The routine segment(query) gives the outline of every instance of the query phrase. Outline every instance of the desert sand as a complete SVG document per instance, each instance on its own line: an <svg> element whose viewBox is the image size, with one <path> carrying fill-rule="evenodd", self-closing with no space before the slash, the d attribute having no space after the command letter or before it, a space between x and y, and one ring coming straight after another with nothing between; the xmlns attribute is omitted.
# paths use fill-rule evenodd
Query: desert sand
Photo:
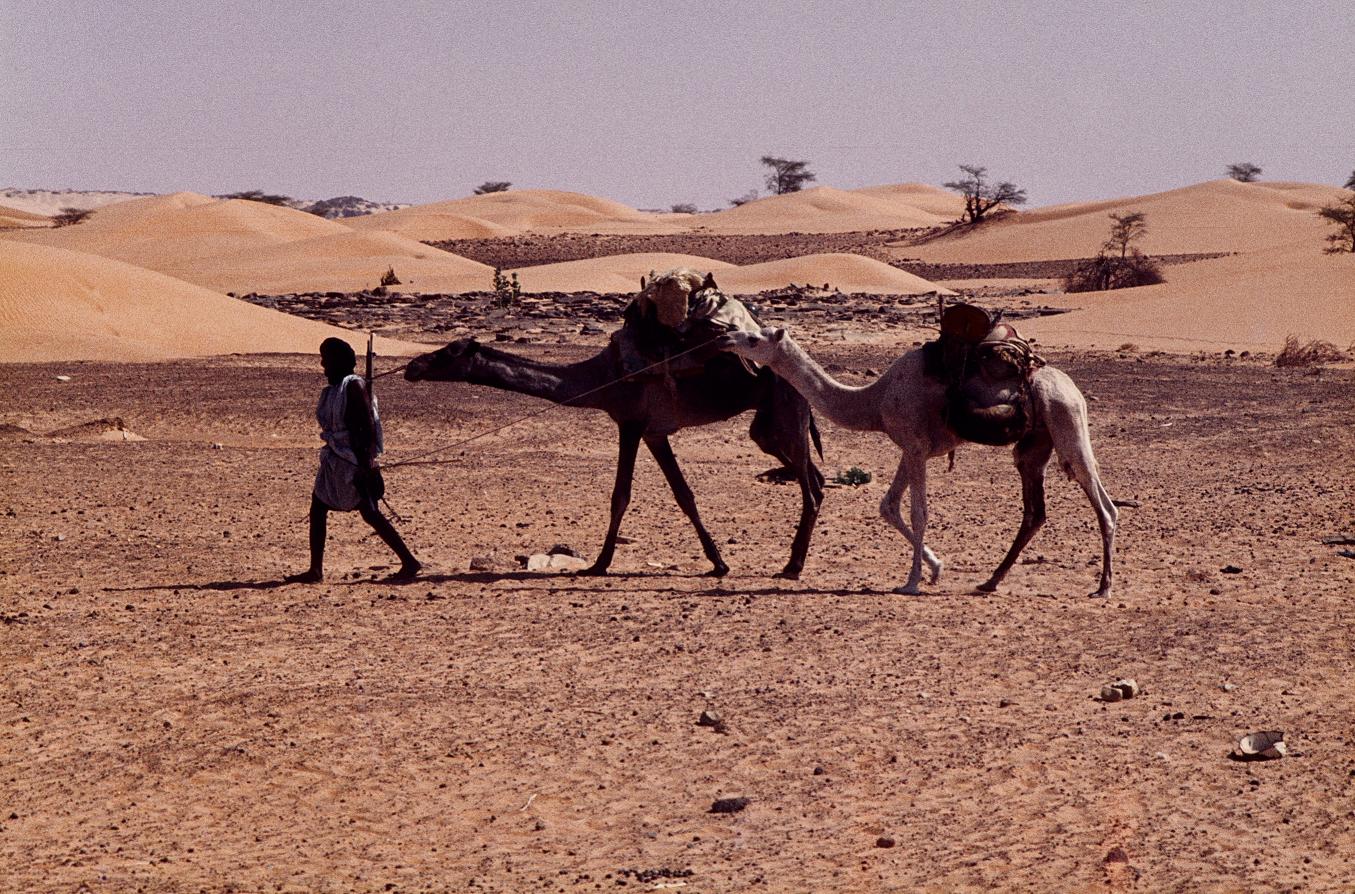
<svg viewBox="0 0 1355 894"><path fill-rule="evenodd" d="M47 227L52 223L49 217L24 210L7 206L0 205L0 229L14 229L40 227Z"/></svg>
<svg viewBox="0 0 1355 894"><path fill-rule="evenodd" d="M935 226L958 216L963 204L956 195L934 188L910 183L892 187L874 187L853 191L840 190L829 187L817 187L790 194L764 197L737 207L698 217L692 222L698 227L715 232L750 234L798 231L803 232L840 232L879 229L897 229Z"/></svg>
<svg viewBox="0 0 1355 894"><path fill-rule="evenodd" d="M399 290L409 292L459 292L488 290L492 285L493 269L389 231L348 231L293 241L213 257L176 270L178 277L221 291L275 294L302 291L335 291L352 292L375 288L388 268L400 279Z"/></svg>
<svg viewBox="0 0 1355 894"><path fill-rule="evenodd" d="M345 337L359 350L365 349L365 336L264 309L158 273L101 257L55 248L0 241L0 355L10 362L95 360L146 361L231 353L314 352L325 337ZM383 339L378 349L387 354L413 351L412 346Z"/></svg>
<svg viewBox="0 0 1355 894"><path fill-rule="evenodd" d="M1084 390L1101 477L1121 506L1112 598L1092 600L1100 543L1084 494L1050 468L1048 520L996 595L975 592L1009 546L1022 512L1010 451L972 446L930 467L928 540L947 567L917 598L891 592L906 576L907 544L877 513L899 452L883 435L842 430L820 417L826 474L866 469L868 485L829 487L803 578L780 580L800 494L755 476L776 463L751 443L745 417L678 433L673 447L732 574L717 581L654 461L642 456L611 577L525 571L518 559L562 545L591 560L606 529L618 434L606 416L479 386L377 380L386 432L388 498L426 570L413 585L388 583L393 560L352 514L332 516L324 584L284 584L306 561L305 513L314 473L318 340L377 327L391 306L420 311L418 294L356 295L342 306L352 332L230 299L228 286L366 285L388 265L420 286L483 279L488 267L420 245L417 208L348 225L184 193L110 205L74 228L0 237L0 372L11 398L0 412L5 497L0 504L0 765L0 891L561 891L1346 890L1355 874L1350 714L1355 477L1350 365L1281 369L1272 362L1286 334L1355 343L1352 257L1323 256L1311 209L1325 186L1208 184L1185 190L1218 205L1219 232L1192 231L1186 210L1150 197L1027 212L959 238L854 255L826 237L847 220L945 213L944 193L908 185L822 193L826 251L739 265L679 251L626 253L517 270L527 291L616 290L620 295L537 297L483 314L408 313L397 338L378 340L379 372L419 346L471 334L537 361L574 362L602 349L625 297L651 269L703 264L729 292L815 286L765 298L766 320L789 328L841 382L861 385L932 333L930 282L885 262L890 256L949 260L987 305L1030 316L1058 304L1072 311L1018 323ZM1093 253L1119 207L1146 210L1157 251L1238 253L1169 267L1164 286L1068 296L984 268L1005 259L1052 261ZM428 227L475 220L522 240L694 226L586 196L510 194L427 215ZM1290 756L1262 764L1228 759L1239 735L1284 730ZM805 209L771 201L742 215L796 227ZM1140 697L1108 704L1100 687L1123 676L1140 683ZM444 465L399 465L432 452Z"/></svg>
<svg viewBox="0 0 1355 894"><path fill-rule="evenodd" d="M1233 180L1214 180L1157 194L1023 211L984 227L981 231L900 249L900 255L936 262L998 263L1015 261L1089 257L1097 253L1108 236L1111 224L1108 214L1141 211L1146 215L1147 233L1138 246L1148 254L1180 254L1253 251L1296 243L1319 245L1328 229L1315 212L1344 192L1338 188L1313 184L1276 182L1241 183Z"/></svg>

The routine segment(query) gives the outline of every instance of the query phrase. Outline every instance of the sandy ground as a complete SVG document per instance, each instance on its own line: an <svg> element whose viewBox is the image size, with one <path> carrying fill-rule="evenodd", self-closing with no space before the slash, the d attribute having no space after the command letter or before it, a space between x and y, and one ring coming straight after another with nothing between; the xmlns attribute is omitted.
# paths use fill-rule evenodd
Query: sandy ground
<svg viewBox="0 0 1355 894"><path fill-rule="evenodd" d="M896 456L884 437L823 428L828 473L856 465L876 473L871 485L830 489L803 580L773 579L785 559L799 500L794 488L754 480L771 463L746 439L747 418L678 434L674 445L733 574L709 580L695 537L645 456L612 578L516 572L514 557L564 543L591 557L604 534L615 430L601 414L554 410L446 454L454 464L391 470L389 496L429 574L410 586L382 583L391 559L352 514L332 518L327 583L281 586L280 577L305 565L305 512L317 445L311 413L321 380L311 357L278 355L137 365L78 363L7 366L0 507L0 891L501 891L1348 890L1355 884L1355 747L1350 700L1355 563L1320 538L1355 532L1355 434L1349 400L1353 374L1105 354L1054 356L1090 395L1094 443L1111 495L1139 504L1122 510L1114 596L1092 600L1099 546L1091 510L1072 482L1050 479L1050 520L997 595L973 592L1005 551L1018 521L1019 485L1004 450L967 448L951 473L932 463L930 543L948 564L945 578L918 598L889 593L906 576L904 542L875 513ZM543 408L531 399L471 386L411 385L391 376L379 382L392 462ZM889 344L827 344L805 340L846 381L884 367L896 352ZM1255 729L1283 729L1294 754L1270 764L1228 761L1233 739ZM39 434L115 416L145 441L91 440L109 424L54 439ZM1094 700L1102 683L1133 676L1147 693L1116 705ZM536 356L578 358L584 348L523 346ZM740 813L710 813L715 799L750 798ZM726 732L696 725L702 710L720 714ZM501 571L469 572L473 557L492 557Z"/></svg>

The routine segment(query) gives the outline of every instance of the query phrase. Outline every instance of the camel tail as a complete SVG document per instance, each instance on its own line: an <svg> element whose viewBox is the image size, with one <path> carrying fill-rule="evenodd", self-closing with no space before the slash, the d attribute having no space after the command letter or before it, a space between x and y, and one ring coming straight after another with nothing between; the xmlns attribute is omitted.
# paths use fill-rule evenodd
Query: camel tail
<svg viewBox="0 0 1355 894"><path fill-rule="evenodd" d="M823 460L823 451L820 433L817 426L811 409L809 417L809 434L820 459Z"/></svg>

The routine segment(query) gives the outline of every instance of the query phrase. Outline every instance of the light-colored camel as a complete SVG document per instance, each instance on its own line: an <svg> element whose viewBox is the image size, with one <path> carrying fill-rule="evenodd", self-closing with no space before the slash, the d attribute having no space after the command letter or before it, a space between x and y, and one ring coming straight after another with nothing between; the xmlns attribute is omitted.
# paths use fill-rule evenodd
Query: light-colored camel
<svg viewBox="0 0 1355 894"><path fill-rule="evenodd" d="M943 564L922 541L927 523L926 460L949 453L965 441L945 424L946 384L925 372L924 350L918 348L903 355L875 382L859 387L846 386L835 380L781 329L764 328L760 334L737 332L725 337L718 346L767 366L796 387L814 409L845 429L885 432L902 450L898 469L880 507L881 515L907 538L914 548L908 582L894 592L918 594L924 560L931 571L931 583L938 581ZM980 590L994 591L1046 518L1044 484L1046 465L1056 450L1063 470L1081 485L1098 517L1103 549L1100 585L1094 596L1108 596L1112 580L1112 549L1118 513L1100 480L1089 437L1085 399L1073 381L1061 371L1045 365L1036 371L1030 384L1032 427L1013 447L1014 459L1022 482L1023 516L1016 538L1003 560ZM911 488L911 528L901 515L902 496Z"/></svg>

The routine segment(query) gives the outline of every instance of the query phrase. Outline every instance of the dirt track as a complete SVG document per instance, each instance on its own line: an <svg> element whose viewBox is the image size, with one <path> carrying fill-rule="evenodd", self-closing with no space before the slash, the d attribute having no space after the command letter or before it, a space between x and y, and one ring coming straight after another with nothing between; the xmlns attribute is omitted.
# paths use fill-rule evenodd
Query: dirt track
<svg viewBox="0 0 1355 894"><path fill-rule="evenodd" d="M875 513L895 459L885 438L823 428L828 472L856 465L876 473L872 485L830 490L803 580L778 581L799 502L794 488L755 482L769 463L745 437L747 419L679 434L675 448L733 573L715 582L652 461L643 459L613 578L467 571L474 556L502 563L563 541L589 556L602 539L615 436L604 416L571 410L546 413L464 449L459 465L391 471L390 497L429 576L410 586L381 584L390 559L351 515L333 519L326 584L279 586L305 559L304 519L316 444L311 412L321 377L308 357L240 357L147 366L72 364L4 367L10 400L0 422L38 433L114 416L146 442L63 442L17 433L5 436L0 507L1 890L582 891L683 885L686 891L1001 890L1349 890L1355 882L1355 742L1351 722L1353 561L1319 538L1355 531L1355 434L1349 402L1352 374L1130 358L1053 357L1090 395L1094 443L1111 495L1141 504L1122 510L1115 596L1091 601L1099 549L1092 513L1072 482L1050 480L1050 521L996 596L972 592L1003 554L1018 521L1019 486L1004 451L971 447L950 474L932 463L930 543L947 563L946 577L918 598L890 594L905 575L903 541ZM380 383L392 461L539 409L533 400L475 387L410 385L391 376ZM1295 755L1270 764L1234 763L1225 756L1238 734L1284 729ZM815 344L809 346L850 380L889 363L892 347ZM1109 706L1092 699L1105 681L1136 677L1146 695ZM716 798L751 798L738 814L709 813ZM725 735L695 724L704 709L728 721ZM579 357L580 348L529 348L536 355Z"/></svg>

